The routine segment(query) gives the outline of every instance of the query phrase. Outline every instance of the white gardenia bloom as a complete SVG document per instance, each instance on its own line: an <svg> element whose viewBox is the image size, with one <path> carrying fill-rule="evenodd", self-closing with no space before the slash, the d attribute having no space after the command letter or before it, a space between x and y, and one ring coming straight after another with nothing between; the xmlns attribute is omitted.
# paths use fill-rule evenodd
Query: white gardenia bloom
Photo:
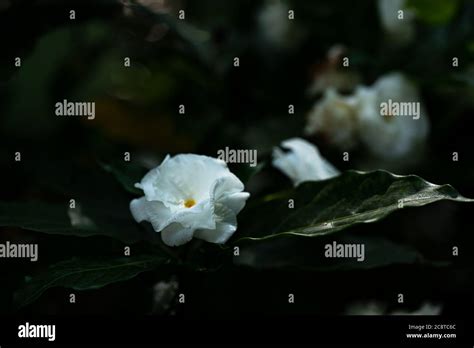
<svg viewBox="0 0 474 348"><path fill-rule="evenodd" d="M279 147L274 147L272 164L290 178L296 186L305 181L315 181L324 180L338 175L339 171L334 167L325 159L320 154L317 147L303 139L299 138L292 138L282 142L280 146L290 151L286 152L282 151Z"/></svg>
<svg viewBox="0 0 474 348"><path fill-rule="evenodd" d="M417 89L402 73L394 72L381 77L371 86L358 86L353 94L348 96L341 95L333 89L327 89L322 99L318 101L309 114L305 132L308 135L319 133L326 137L329 142L345 150L349 149L356 144L363 144L374 157L389 160L399 160L421 148L425 141L429 130L429 120ZM391 116L383 115L381 111L383 103L393 105L410 104L410 108L419 109L419 115L395 115Z"/></svg>
<svg viewBox="0 0 474 348"><path fill-rule="evenodd" d="M193 237L214 243L222 244L226 242L236 230L237 226L236 215L242 210L250 194L244 191L244 184L233 174L229 170L225 162L211 157L192 154L181 154L173 157L167 156L161 165L149 171L136 186L144 191L144 197L132 200L129 207L136 222L149 221L156 232L161 232L161 236L164 243L170 246L178 246L189 242Z"/></svg>
<svg viewBox="0 0 474 348"><path fill-rule="evenodd" d="M421 101L417 88L405 77L401 74L396 72L381 77L370 87L359 87L356 92L356 97L359 102L359 112L360 136L361 140L375 156L391 159L401 158L408 154L413 150L423 144L428 134L429 124L425 109ZM390 101L400 103L418 103L420 113L415 120L413 116L381 116L381 104Z"/></svg>
<svg viewBox="0 0 474 348"><path fill-rule="evenodd" d="M407 43L413 39L415 33L414 20L415 15L413 11L405 7L406 3L406 0L378 0L378 9L380 22L385 32L394 43L402 44ZM403 11L403 18L400 17L401 13L398 11Z"/></svg>
<svg viewBox="0 0 474 348"><path fill-rule="evenodd" d="M341 95L333 88L327 88L321 100L315 104L308 116L308 121L305 130L305 134L310 135L316 133L320 133L328 135L328 141L336 145L347 149L352 147L357 143L358 121L358 101L356 97L352 96L345 96Z"/></svg>

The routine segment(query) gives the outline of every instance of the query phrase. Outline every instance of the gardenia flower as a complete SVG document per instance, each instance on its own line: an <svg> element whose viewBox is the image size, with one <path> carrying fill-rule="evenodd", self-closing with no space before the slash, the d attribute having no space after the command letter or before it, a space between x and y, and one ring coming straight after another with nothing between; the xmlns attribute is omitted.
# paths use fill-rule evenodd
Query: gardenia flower
<svg viewBox="0 0 474 348"><path fill-rule="evenodd" d="M359 87L356 93L356 97L359 101L359 121L361 130L360 135L361 140L370 150L375 156L391 159L402 158L423 143L428 134L429 124L425 109L420 101L420 97L416 88L406 77L399 73L392 73L382 77L376 81L372 87ZM409 103L414 102L420 104L420 116L416 119L409 116L381 116L381 104L390 101L400 103Z"/></svg>
<svg viewBox="0 0 474 348"><path fill-rule="evenodd" d="M156 232L161 232L161 236L164 243L170 246L177 246L189 242L193 237L214 243L224 244L232 235L236 231L237 223L236 215L242 210L250 193L243 192L244 185L235 175L230 172L225 162L211 157L191 154L182 154L173 157L167 156L160 166L149 171L136 186L144 191L144 197L132 200L130 204L131 213L137 222L149 221Z"/></svg>
<svg viewBox="0 0 474 348"><path fill-rule="evenodd" d="M429 129L429 121L417 89L405 76L397 72L381 76L372 86L357 86L355 92L348 96L342 96L332 89L328 89L321 100L317 102L308 116L308 121L304 132L308 135L312 135L318 133L326 137L329 142L346 151L358 143L363 145L377 158L392 160L406 158L406 156L422 146L427 136ZM419 107L419 114L416 118L409 115L399 115L389 116L381 114L381 104L390 102L399 103L417 103Z"/></svg>
<svg viewBox="0 0 474 348"><path fill-rule="evenodd" d="M325 159L321 156L316 146L300 138L292 138L282 142L280 146L289 150L287 153L276 147L274 148L272 164L290 178L296 186L305 181L315 181L324 180L338 175L339 171L334 167Z"/></svg>

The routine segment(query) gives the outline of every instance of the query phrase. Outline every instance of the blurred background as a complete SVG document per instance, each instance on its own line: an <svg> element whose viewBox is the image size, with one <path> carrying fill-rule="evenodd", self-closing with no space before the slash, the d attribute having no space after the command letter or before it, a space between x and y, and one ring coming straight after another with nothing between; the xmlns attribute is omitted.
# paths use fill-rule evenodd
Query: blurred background
<svg viewBox="0 0 474 348"><path fill-rule="evenodd" d="M166 154L197 153L215 157L219 148L258 149L259 161L268 163L272 148L289 137L304 137L317 145L322 155L341 171L348 169L387 169L399 174L416 174L435 184L451 183L463 196L474 198L474 175L472 137L474 102L474 1L455 0L366 1L355 3L347 0L289 1L146 0L118 1L0 0L0 138L0 167L3 183L0 193L1 201L65 202L72 196L87 204L88 210L102 209L124 221L124 229L132 223L128 210L129 195L100 168L100 163L121 162L128 151L140 174L159 164ZM383 303L389 311L400 310L395 301L397 293L408 293L403 310L412 312L428 301L439 305L443 314L469 313L474 303L472 278L473 244L471 217L472 206L442 202L413 211L397 212L377 224L358 226L350 230L354 235L379 234L412 246L439 262L449 258L453 245L460 246L460 256L450 266L402 265L351 272L322 272L286 269L253 270L241 265L207 273L162 269L102 289L81 293L81 306L71 306L59 299L71 292L61 288L48 291L36 303L21 310L26 313L79 314L173 314L187 316L237 316L252 313L276 314L343 314L359 302L358 314L371 309L370 302ZM409 95L423 104L422 118L428 121L423 132L413 131L420 123L402 121L393 132L365 134L365 128L354 130L344 121L355 117L352 98L360 86L374 89L379 79L393 72L401 73L410 85L396 95ZM75 238L38 234L17 228L1 228L0 240L39 242L41 259L35 264L1 260L0 312L13 313L12 296L25 277L55 261L80 253L107 255L124 246L105 237ZM291 187L289 180L270 167L265 173L248 182L247 188L254 196L275 191L278 186ZM54 104L63 100L96 102L95 119L56 116ZM180 290L192 295L187 306L177 310L172 306L155 305L158 287L158 301L175 301L176 283ZM389 147L379 152L377 134L382 134L380 142L393 137L393 144L408 141L407 150L392 156ZM312 246L308 240L291 239L295 249ZM247 175L245 166L230 165L241 178ZM285 302L290 291L299 295L294 306ZM325 119L342 119L341 124L325 126ZM328 91L334 91L340 100L328 101ZM351 154L349 162L342 159L345 151ZM16 151L21 153L21 163L14 160ZM349 66L343 66L343 57L349 57ZM279 259L291 256L277 252ZM310 122L320 125L315 131Z"/></svg>

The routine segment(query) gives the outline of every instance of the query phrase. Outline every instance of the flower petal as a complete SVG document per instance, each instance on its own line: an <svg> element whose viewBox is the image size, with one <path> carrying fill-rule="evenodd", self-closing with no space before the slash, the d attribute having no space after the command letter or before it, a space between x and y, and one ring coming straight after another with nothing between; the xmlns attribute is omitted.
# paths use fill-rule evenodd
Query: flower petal
<svg viewBox="0 0 474 348"><path fill-rule="evenodd" d="M177 201L185 199L192 198L198 201L209 198L210 189L215 181L223 176L229 175L230 173L225 162L210 157L190 154L176 156L163 163L159 168L158 176L155 179L154 186L156 190L156 199L162 201L166 206L168 201L172 205Z"/></svg>
<svg viewBox="0 0 474 348"><path fill-rule="evenodd" d="M328 179L339 174L339 171L321 156L316 146L300 138L294 138L283 141L281 146L290 150L287 154L278 148L275 148L273 154L273 159L272 164L292 179L295 185L297 185L305 181L315 181Z"/></svg>
<svg viewBox="0 0 474 348"><path fill-rule="evenodd" d="M228 174L231 174L216 180L211 191L211 198L216 204L220 203L228 207L236 214L242 210L250 194L246 192L242 192L244 188L243 184L236 176L231 173Z"/></svg>
<svg viewBox="0 0 474 348"><path fill-rule="evenodd" d="M184 244L188 242L193 238L194 230L189 228L184 227L178 223L173 223L167 227L161 232L161 236L164 243L169 246L179 246Z"/></svg>
<svg viewBox="0 0 474 348"><path fill-rule="evenodd" d="M221 204L217 204L215 208L216 217L217 221L215 229L200 229L195 231L194 236L199 239L205 240L205 241L213 243L222 244L226 242L233 234L237 228L237 221L235 213L230 209Z"/></svg>
<svg viewBox="0 0 474 348"><path fill-rule="evenodd" d="M187 228L195 229L202 228L215 228L216 224L214 217L214 208L210 200L208 199L200 202L191 208L185 208L173 214L168 222L168 224L176 222Z"/></svg>
<svg viewBox="0 0 474 348"><path fill-rule="evenodd" d="M138 222L144 221L149 221L152 225L155 231L159 232L171 223L168 221L172 218L172 214L170 210L160 202L156 201L147 201L145 197L140 197L142 198L132 200L130 204L130 209L134 218Z"/></svg>

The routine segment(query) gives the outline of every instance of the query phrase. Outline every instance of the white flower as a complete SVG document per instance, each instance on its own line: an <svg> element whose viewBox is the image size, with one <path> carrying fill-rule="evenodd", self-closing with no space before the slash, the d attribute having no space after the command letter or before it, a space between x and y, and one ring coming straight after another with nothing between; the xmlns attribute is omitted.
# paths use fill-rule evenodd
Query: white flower
<svg viewBox="0 0 474 348"><path fill-rule="evenodd" d="M356 91L356 95L359 101L360 116L359 120L361 129L360 136L362 141L371 151L376 156L390 159L398 158L402 158L423 143L428 133L429 124L425 109L420 101L420 97L416 88L413 84L400 73L392 73L379 78L371 88L361 87ZM381 103L390 101L401 103L414 102L420 104L420 115L416 120L409 116L382 116L380 112Z"/></svg>
<svg viewBox="0 0 474 348"><path fill-rule="evenodd" d="M326 137L329 142L345 150L349 149L359 143L363 144L376 158L392 160L401 159L421 148L428 134L429 126L428 118L417 89L409 80L400 73L394 72L381 77L370 87L358 86L353 94L348 96L342 96L332 89L327 89L322 99L317 102L308 116L308 122L304 132L309 135L319 133ZM417 103L419 107L419 115L411 117L410 115L385 116L381 114L381 104L390 102L394 103Z"/></svg>
<svg viewBox="0 0 474 348"><path fill-rule="evenodd" d="M170 246L177 246L189 242L193 237L220 244L225 243L232 235L236 231L237 225L236 215L242 210L250 193L243 192L244 185L236 176L229 171L225 162L210 157L191 154L181 154L171 158L167 156L160 166L148 172L136 186L144 191L145 196L131 201L130 208L133 216L137 222L149 221L156 232L161 232L161 236L164 243Z"/></svg>
<svg viewBox="0 0 474 348"><path fill-rule="evenodd" d="M373 301L369 301L365 302L360 302L354 303L348 306L345 312L346 315L395 315L393 316L402 315L438 315L441 313L442 307L441 305L437 305L426 302L423 303L420 308L414 311L401 310L391 311L387 311L387 306L379 302Z"/></svg>
<svg viewBox="0 0 474 348"><path fill-rule="evenodd" d="M267 0L265 3L258 16L258 24L264 40L269 43L278 47L287 45L291 40L289 35L290 31L290 24L288 16L288 6L280 0Z"/></svg>
<svg viewBox="0 0 474 348"><path fill-rule="evenodd" d="M305 128L305 134L310 135L316 133L320 133L328 135L328 141L336 145L347 149L352 147L357 143L358 121L358 100L353 96L342 96L334 88L328 88L325 92L321 100L313 107L308 116L308 122Z"/></svg>
<svg viewBox="0 0 474 348"><path fill-rule="evenodd" d="M305 181L315 181L324 180L338 175L339 171L334 167L325 159L321 156L316 146L300 138L292 138L282 142L281 147L291 150L286 153L276 146L273 151L273 159L272 164L288 176L296 186Z"/></svg>
<svg viewBox="0 0 474 348"><path fill-rule="evenodd" d="M381 24L386 33L394 43L404 44L412 40L415 32L414 21L415 14L412 10L405 8L406 0L378 0L378 11ZM403 11L403 18L400 18L399 10Z"/></svg>
<svg viewBox="0 0 474 348"><path fill-rule="evenodd" d="M87 216L83 214L81 205L78 202L73 209L70 205L67 212L70 220L71 226L84 229L93 229L97 228L96 224L88 217Z"/></svg>

